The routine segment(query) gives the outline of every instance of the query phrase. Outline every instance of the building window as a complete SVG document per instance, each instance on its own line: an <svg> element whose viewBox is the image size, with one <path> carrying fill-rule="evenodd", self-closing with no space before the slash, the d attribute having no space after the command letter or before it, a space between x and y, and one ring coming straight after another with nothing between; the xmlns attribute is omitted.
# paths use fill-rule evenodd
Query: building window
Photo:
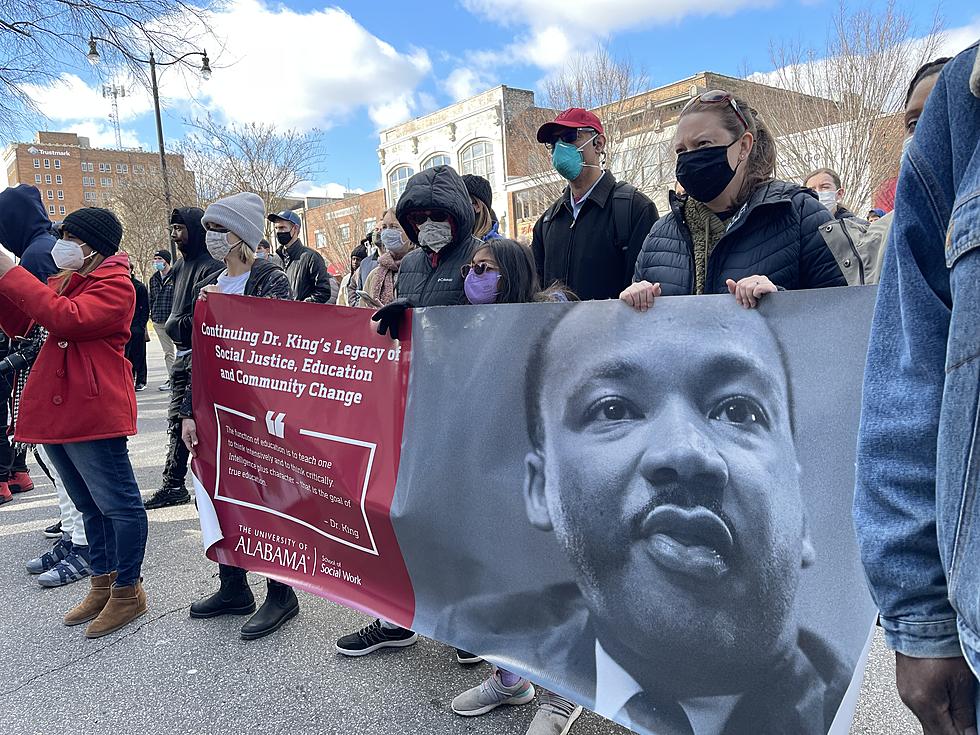
<svg viewBox="0 0 980 735"><path fill-rule="evenodd" d="M452 165L450 157L446 154L438 153L440 154L435 154L427 159L422 165L422 169L428 169L442 165L450 166Z"/></svg>
<svg viewBox="0 0 980 735"><path fill-rule="evenodd" d="M65 215L66 213L66 209L64 205L59 205L58 211L59 210L59 215Z"/></svg>
<svg viewBox="0 0 980 735"><path fill-rule="evenodd" d="M52 179L51 174L45 174L45 182L46 184L50 184L52 183Z"/></svg>
<svg viewBox="0 0 980 735"><path fill-rule="evenodd" d="M129 168L128 164L116 164L116 173L129 173Z"/></svg>
<svg viewBox="0 0 980 735"><path fill-rule="evenodd" d="M50 169L51 165L50 163L50 159L44 159L44 168L46 169Z"/></svg>
<svg viewBox="0 0 980 735"><path fill-rule="evenodd" d="M33 159L33 167L36 168L41 168L40 159L36 159Z"/></svg>
<svg viewBox="0 0 980 735"><path fill-rule="evenodd" d="M337 230L341 243L346 244L350 243L351 236L351 232L350 225L345 224L338 227Z"/></svg>
<svg viewBox="0 0 980 735"><path fill-rule="evenodd" d="M61 160L59 159L55 159L54 162L54 168L60 170L62 166L61 165Z"/></svg>
<svg viewBox="0 0 980 735"><path fill-rule="evenodd" d="M414 174L414 170L408 166L400 166L389 173L388 178L389 188L391 196L390 201L396 203L405 189L408 180Z"/></svg>
<svg viewBox="0 0 980 735"><path fill-rule="evenodd" d="M40 184L42 183L42 179L41 174L35 174L35 182L36 184Z"/></svg>
<svg viewBox="0 0 980 735"><path fill-rule="evenodd" d="M57 196L59 200L64 200L64 191L62 190L58 190L57 192Z"/></svg>
<svg viewBox="0 0 980 735"><path fill-rule="evenodd" d="M51 216L55 214L55 205L51 204L49 205L48 206L48 212Z"/></svg>
<svg viewBox="0 0 980 735"><path fill-rule="evenodd" d="M374 217L363 220L363 230L365 234L373 231L377 224L377 218L372 218Z"/></svg>
<svg viewBox="0 0 980 735"><path fill-rule="evenodd" d="M494 169L493 162L493 148L491 143L487 141L478 141L465 148L460 154L461 168L461 173L477 175L485 178L492 182L492 177Z"/></svg>
<svg viewBox="0 0 980 735"><path fill-rule="evenodd" d="M81 167L82 171L94 172L94 164L91 162L82 162Z"/></svg>
<svg viewBox="0 0 980 735"><path fill-rule="evenodd" d="M54 194L53 190L47 190L47 199L49 200L53 200L54 198Z"/></svg>
<svg viewBox="0 0 980 735"><path fill-rule="evenodd" d="M141 164L134 164L133 169L134 173L145 173L145 167Z"/></svg>
<svg viewBox="0 0 980 735"><path fill-rule="evenodd" d="M110 172L111 170L111 165L107 163L100 163L99 166L99 171L103 173Z"/></svg>
<svg viewBox="0 0 980 735"><path fill-rule="evenodd" d="M95 176L83 176L82 182L84 187L95 187Z"/></svg>
<svg viewBox="0 0 980 735"><path fill-rule="evenodd" d="M62 175L58 174L55 178L55 183L61 185L63 182Z"/></svg>
<svg viewBox="0 0 980 735"><path fill-rule="evenodd" d="M84 200L87 202L97 202L97 196L96 192L84 192Z"/></svg>
<svg viewBox="0 0 980 735"><path fill-rule="evenodd" d="M110 187L113 185L111 177L101 177L100 182L102 187Z"/></svg>
<svg viewBox="0 0 980 735"><path fill-rule="evenodd" d="M314 233L315 244L317 248L323 248L327 245L325 233L317 229Z"/></svg>

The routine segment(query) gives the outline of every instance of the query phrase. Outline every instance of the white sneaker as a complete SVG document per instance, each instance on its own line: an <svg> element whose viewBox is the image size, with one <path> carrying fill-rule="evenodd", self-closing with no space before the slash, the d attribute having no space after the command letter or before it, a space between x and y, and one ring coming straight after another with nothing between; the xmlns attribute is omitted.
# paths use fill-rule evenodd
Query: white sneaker
<svg viewBox="0 0 980 735"><path fill-rule="evenodd" d="M479 685L464 692L454 698L451 707L456 714L464 716L478 716L486 713L501 705L523 705L532 701L536 692L533 686L528 680L521 678L515 685L508 687L503 685L498 671L496 669L492 676Z"/></svg>

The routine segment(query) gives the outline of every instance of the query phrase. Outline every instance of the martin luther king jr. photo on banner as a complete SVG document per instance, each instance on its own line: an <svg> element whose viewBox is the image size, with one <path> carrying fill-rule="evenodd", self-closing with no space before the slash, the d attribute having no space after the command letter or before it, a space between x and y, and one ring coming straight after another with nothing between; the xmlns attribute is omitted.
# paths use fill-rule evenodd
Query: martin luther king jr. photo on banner
<svg viewBox="0 0 980 735"><path fill-rule="evenodd" d="M727 296L662 298L645 314L613 301L417 311L410 394L393 519L416 592L416 631L479 654L640 733L663 735L819 735L847 731L874 616L851 527L855 439L873 289L832 290L773 295L756 310L744 310Z"/></svg>

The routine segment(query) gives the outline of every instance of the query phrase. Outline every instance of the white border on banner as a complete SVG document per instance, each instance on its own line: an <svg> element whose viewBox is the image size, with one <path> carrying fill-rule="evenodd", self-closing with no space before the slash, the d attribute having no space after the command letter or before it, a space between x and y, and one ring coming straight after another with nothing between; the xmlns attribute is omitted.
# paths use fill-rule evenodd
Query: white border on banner
<svg viewBox="0 0 980 735"><path fill-rule="evenodd" d="M221 462L222 430L219 409L256 423L255 417L216 403L214 404L217 432L216 465L216 475L214 499L264 512L292 521L332 540L349 547L376 556L380 556L366 512L366 498L373 462L377 448L376 444L348 438L324 434L304 429L298 430L301 435L357 446L369 449L369 456L360 501L360 510L371 544L370 548L355 544L345 539L338 537L303 520L274 509L221 495Z"/></svg>

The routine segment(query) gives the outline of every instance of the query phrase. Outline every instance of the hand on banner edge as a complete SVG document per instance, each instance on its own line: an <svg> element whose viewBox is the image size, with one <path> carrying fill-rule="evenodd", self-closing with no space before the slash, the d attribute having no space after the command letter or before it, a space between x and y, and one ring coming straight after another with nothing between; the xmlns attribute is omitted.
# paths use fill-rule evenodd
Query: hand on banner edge
<svg viewBox="0 0 980 735"><path fill-rule="evenodd" d="M735 296L737 303L745 308L756 308L761 297L766 294L778 291L777 287L768 277L760 275L754 275L741 279L737 282L732 279L727 279L726 284L730 293Z"/></svg>
<svg viewBox="0 0 980 735"><path fill-rule="evenodd" d="M377 332L381 335L389 334L393 340L399 339L399 327L402 320L408 310L415 307L408 299L403 298L399 298L378 310L372 316L372 321L378 322Z"/></svg>
<svg viewBox="0 0 980 735"><path fill-rule="evenodd" d="M622 291L618 298L639 312L645 312L654 305L654 299L661 296L662 292L660 283L653 283L643 280L632 284Z"/></svg>
<svg viewBox="0 0 980 735"><path fill-rule="evenodd" d="M196 447L198 443L198 439L196 431L196 423L194 419L186 417L182 419L181 428L181 438L188 450L192 458L196 458Z"/></svg>
<svg viewBox="0 0 980 735"><path fill-rule="evenodd" d="M975 707L977 682L971 670L962 656L950 658L915 658L896 651L896 684L902 701L922 724L924 735L977 735L977 724Z"/></svg>
<svg viewBox="0 0 980 735"><path fill-rule="evenodd" d="M218 292L218 285L213 284L202 287L199 293L198 299L202 301L207 301L208 294Z"/></svg>

